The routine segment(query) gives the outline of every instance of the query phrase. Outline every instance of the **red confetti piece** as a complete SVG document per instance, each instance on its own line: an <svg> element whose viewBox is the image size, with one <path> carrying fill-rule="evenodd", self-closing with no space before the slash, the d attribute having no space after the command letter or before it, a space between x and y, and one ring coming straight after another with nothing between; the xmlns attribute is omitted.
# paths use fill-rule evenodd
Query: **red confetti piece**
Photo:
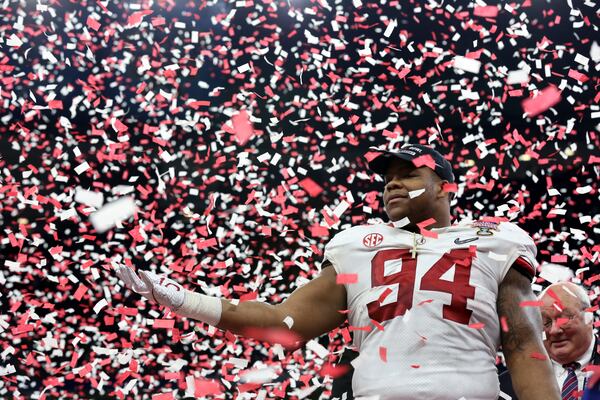
<svg viewBox="0 0 600 400"><path fill-rule="evenodd" d="M336 275L336 283L339 284L353 284L358 283L358 274L354 273L348 274L341 273Z"/></svg>
<svg viewBox="0 0 600 400"><path fill-rule="evenodd" d="M538 301L523 301L519 303L519 306L522 307L542 307L544 304L544 302L540 300Z"/></svg>
<svg viewBox="0 0 600 400"><path fill-rule="evenodd" d="M600 366L598 365L588 365L582 369L583 371L588 372L592 372L592 375L588 378L588 382L586 387L590 388L595 386L599 381L600 383Z"/></svg>
<svg viewBox="0 0 600 400"><path fill-rule="evenodd" d="M48 107L51 109L62 110L63 108L63 102L60 100L53 100L48 103Z"/></svg>
<svg viewBox="0 0 600 400"><path fill-rule="evenodd" d="M435 161L431 155L427 154L414 158L412 161L415 167L420 168L418 167L426 166L433 170L436 166Z"/></svg>
<svg viewBox="0 0 600 400"><path fill-rule="evenodd" d="M0 61L0 84L6 105L0 177L5 246L17 253L4 264L9 309L0 341L7 343L3 360L11 360L17 371L4 377L5 394L24 392L42 398L60 398L66 381L74 396L89 397L90 386L98 397L148 397L177 389L204 398L245 391L265 390L268 398L292 398L290 380L283 377L277 385L240 384L224 356L224 348L234 341L240 357L252 362L251 349L265 350L300 378L293 389L305 388L326 360L305 359L303 350L278 354L275 347L209 328L204 324L177 318L180 329L142 329L141 320L163 318L161 308L125 290L112 273L114 262L156 270L166 267L193 290L199 273L207 285L227 297L263 298L275 303L294 289L290 283L314 277L315 271L307 267L321 259L324 245L339 227L364 224L370 217L383 216L380 179L364 171L366 157L353 156L366 143L391 148L404 141L436 144L464 174L451 188L466 194L455 215L479 215L487 211L476 205L503 204L512 192L514 200L498 219L514 220L538 240L541 261L561 261L549 244L564 241L572 249L563 265L584 271L576 275L593 286L600 278L592 265L600 248L592 240L595 218L584 205L593 204L599 189L594 170L600 159L585 149L568 149L573 142L599 149L600 137L592 127L598 118L598 81L590 73L598 62L589 41L590 18L569 24L570 9L561 3L542 12L528 1L505 8L480 6L455 11L433 8L390 10L384 5L357 11L350 1L337 3L334 23L364 29L364 35L349 36L331 24L311 24L309 19L326 20L328 2L319 0L305 17L312 35L293 27L282 36L275 28L289 26L279 9L262 13L257 2L239 2L234 20L231 5L207 1L184 11L172 1L141 3L138 9L99 0L83 6L75 1L69 13L46 12L59 4L40 5L32 19L24 2L11 2L4 23L11 30L3 39L14 54ZM78 186L103 194L107 203L130 192L140 207L133 217L103 234L93 232L88 220L89 207L70 200ZM511 113L512 105L542 85L560 86L564 100L538 118L523 120ZM193 376L178 372L183 358L190 369L218 375L232 387L208 384L203 395ZM381 325L370 324L332 331L332 349L351 342L350 330L378 333ZM31 312L51 311L68 299L79 302L71 314L31 320ZM522 180L516 192L510 183L521 172L567 177L550 183ZM253 133L237 137L231 110L246 110ZM345 193L353 193L352 207L337 216L325 208L347 198ZM469 51L465 28L487 43L486 50ZM208 346L191 346L185 355L168 343L199 339ZM131 348L148 349L140 361L118 362ZM289 259L281 254L300 239L307 252ZM298 183L309 174L319 187L315 197ZM252 23L232 29L243 4ZM425 22L441 20L436 32L415 33ZM508 31L505 18L493 22L501 12L519 19ZM389 35L377 35L371 23L382 21ZM463 71L452 67L454 55L464 54ZM401 120L383 122L375 115L402 114ZM77 81L63 80L73 68L82 73ZM495 128L481 137L457 128L464 125L474 132ZM527 71L510 71L500 67L518 68L527 54ZM127 322L129 333L104 328ZM28 342L42 344L44 354L32 352ZM388 12L408 23L392 24ZM538 218L561 207L565 213ZM108 290L113 296L110 303L100 301ZM90 318L97 303L101 318ZM325 73L306 67L317 62ZM554 187L561 195L542 196ZM260 261L261 274L251 274ZM404 62L396 62L401 48Z"/></svg>
<svg viewBox="0 0 600 400"><path fill-rule="evenodd" d="M319 375L323 377L325 376L329 376L335 379L347 373L350 369L350 367L346 365L334 365L329 363L325 363L319 372Z"/></svg>
<svg viewBox="0 0 600 400"><path fill-rule="evenodd" d="M281 344L284 348L291 349L295 349L299 347L301 343L301 337L294 332L287 329L268 329L254 328L245 329L245 336L252 337L265 342Z"/></svg>
<svg viewBox="0 0 600 400"><path fill-rule="evenodd" d="M80 301L84 294L87 292L88 288L83 284L79 284L79 286L77 290L73 296L77 301Z"/></svg>
<svg viewBox="0 0 600 400"><path fill-rule="evenodd" d="M504 332L508 332L509 330L508 324L507 322L507 318L504 316L503 315L500 319L502 331Z"/></svg>
<svg viewBox="0 0 600 400"><path fill-rule="evenodd" d="M425 229L425 226L426 227L435 223L437 221L433 218L430 218L417 224L420 230L420 232L423 236L433 238L437 238L438 234L434 232Z"/></svg>
<svg viewBox="0 0 600 400"><path fill-rule="evenodd" d="M380 346L379 349L379 354L380 358L382 361L387 363L387 348L383 346Z"/></svg>
<svg viewBox="0 0 600 400"><path fill-rule="evenodd" d="M364 156L367 162L369 162L376 158L377 157L383 153L380 152L370 151L366 153L365 152Z"/></svg>
<svg viewBox="0 0 600 400"><path fill-rule="evenodd" d="M530 357L536 359L542 360L546 360L548 359L547 356L538 352L534 352L530 354Z"/></svg>
<svg viewBox="0 0 600 400"><path fill-rule="evenodd" d="M230 122L223 125L223 130L234 135L239 145L245 145L255 134L254 129L251 122L249 118L248 112L246 110L242 110L234 115L232 117Z"/></svg>
<svg viewBox="0 0 600 400"><path fill-rule="evenodd" d="M483 323L472 323L468 325L470 327L468 328L477 329L481 329L485 328L485 324Z"/></svg>
<svg viewBox="0 0 600 400"><path fill-rule="evenodd" d="M476 6L474 9L474 15L476 16L488 18L496 18L498 14L498 7L496 6Z"/></svg>
<svg viewBox="0 0 600 400"><path fill-rule="evenodd" d="M187 104L190 107L196 110L200 108L201 107L206 107L210 106L211 102L209 101L203 101L197 100L199 101L192 101Z"/></svg>
<svg viewBox="0 0 600 400"><path fill-rule="evenodd" d="M549 108L557 104L561 99L561 93L555 86L551 85L544 89L539 92L537 96L526 99L522 102L523 109L526 114L531 117L535 116L545 111Z"/></svg>
<svg viewBox="0 0 600 400"><path fill-rule="evenodd" d="M568 75L569 77L574 79L581 83L584 83L589 80L589 77L584 74L572 69L570 69L568 73Z"/></svg>
<svg viewBox="0 0 600 400"><path fill-rule="evenodd" d="M144 11L139 11L134 13L130 16L128 18L127 25L131 27L135 26L140 24L145 16L152 14L152 11L148 10L142 10Z"/></svg>
<svg viewBox="0 0 600 400"><path fill-rule="evenodd" d="M154 319L153 327L159 329L161 328L166 329L172 329L174 326L175 321L171 319L156 319L155 321Z"/></svg>
<svg viewBox="0 0 600 400"><path fill-rule="evenodd" d="M371 320L371 323L380 331L384 331L385 329L383 325L377 321L375 320Z"/></svg>
<svg viewBox="0 0 600 400"><path fill-rule="evenodd" d="M90 17L87 18L86 25L91 29L95 31L98 31L101 25L99 22L90 16Z"/></svg>
<svg viewBox="0 0 600 400"><path fill-rule="evenodd" d="M201 250L207 248L212 247L217 245L217 241L216 238L209 238L211 239L204 240L200 240L196 242L196 244L199 250Z"/></svg>
<svg viewBox="0 0 600 400"><path fill-rule="evenodd" d="M306 177L297 183L312 197L316 197L321 193L323 192L323 188L320 186L310 178Z"/></svg>
<svg viewBox="0 0 600 400"><path fill-rule="evenodd" d="M443 189L445 192L454 193L458 192L458 185L455 183L445 182L443 185Z"/></svg>
<svg viewBox="0 0 600 400"><path fill-rule="evenodd" d="M168 393L166 393L156 394L152 396L152 400L172 400L174 399L172 391Z"/></svg>

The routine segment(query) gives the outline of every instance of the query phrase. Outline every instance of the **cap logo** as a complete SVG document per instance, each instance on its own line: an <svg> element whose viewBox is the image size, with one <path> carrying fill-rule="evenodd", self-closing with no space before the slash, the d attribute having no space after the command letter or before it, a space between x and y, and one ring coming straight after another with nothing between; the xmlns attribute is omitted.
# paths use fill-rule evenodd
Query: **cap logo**
<svg viewBox="0 0 600 400"><path fill-rule="evenodd" d="M363 245L370 248L378 246L383 240L383 235L382 235L378 233L371 233L366 235L363 239Z"/></svg>

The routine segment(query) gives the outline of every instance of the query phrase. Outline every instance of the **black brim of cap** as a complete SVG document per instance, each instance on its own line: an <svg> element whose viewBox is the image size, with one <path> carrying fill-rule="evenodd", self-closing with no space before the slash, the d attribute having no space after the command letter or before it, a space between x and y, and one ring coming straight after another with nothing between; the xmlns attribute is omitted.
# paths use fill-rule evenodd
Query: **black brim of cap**
<svg viewBox="0 0 600 400"><path fill-rule="evenodd" d="M400 159L408 162L412 162L412 158L408 155L396 153L391 151L383 150L377 150L380 154L378 155L368 163L368 168L372 171L380 175L384 175L387 171L389 165L394 158Z"/></svg>

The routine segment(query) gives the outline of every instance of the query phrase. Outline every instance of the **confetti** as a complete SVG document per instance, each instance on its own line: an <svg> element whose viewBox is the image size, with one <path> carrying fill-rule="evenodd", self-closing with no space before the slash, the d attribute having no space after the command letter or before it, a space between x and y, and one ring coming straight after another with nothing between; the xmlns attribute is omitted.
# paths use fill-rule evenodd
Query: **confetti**
<svg viewBox="0 0 600 400"><path fill-rule="evenodd" d="M481 62L477 60L461 56L456 56L454 59L453 67L456 69L475 74L479 73L481 66Z"/></svg>
<svg viewBox="0 0 600 400"><path fill-rule="evenodd" d="M542 90L541 90L537 96L523 100L522 104L525 114L531 116L535 116L545 111L549 108L557 104L561 99L561 92L554 86L549 86Z"/></svg>
<svg viewBox="0 0 600 400"><path fill-rule="evenodd" d="M497 17L498 13L498 7L496 6L476 6L474 9L474 15L477 16L489 18L493 18Z"/></svg>
<svg viewBox="0 0 600 400"><path fill-rule="evenodd" d="M102 299L93 307L93 311L97 314L104 308L109 305L106 299Z"/></svg>
<svg viewBox="0 0 600 400"><path fill-rule="evenodd" d="M93 225L95 230L100 233L107 231L119 223L131 217L136 212L136 207L133 199L129 197L125 197L105 205L96 212L90 215L90 221Z"/></svg>
<svg viewBox="0 0 600 400"><path fill-rule="evenodd" d="M339 284L354 284L358 282L358 274L337 274L336 277L336 283Z"/></svg>
<svg viewBox="0 0 600 400"><path fill-rule="evenodd" d="M376 154L368 148L394 149L406 142L432 144L451 161L457 180L443 189L452 193L453 222L484 217L512 220L535 238L541 265L537 285L575 277L592 286L598 283L597 203L600 156L598 70L600 55L590 2L584 3L579 20L569 2L546 4L429 4L388 2L372 8L370 2L215 2L71 2L66 13L60 2L27 3L10 0L3 3L3 43L9 56L0 59L0 90L4 107L0 120L0 222L2 304L8 309L0 319L0 334L3 381L0 397L49 398L123 398L230 397L243 391L255 398L290 398L323 392L322 398L330 398L331 376L345 370L331 367L334 354L351 343L350 332L378 334L389 325L370 322L343 327L316 340L328 353L323 359L292 334L293 318L284 318L280 332L259 332L266 342L244 338L175 315L128 292L113 273L118 264L165 273L190 289L215 296L276 304L318 274L326 242L347 227L387 221L382 202L383 179L366 171L365 162ZM228 361L245 359L247 371L273 370L279 375L267 385L238 381L242 372ZM434 308L425 295L406 319L414 322L417 310ZM397 300L384 286L375 292L381 303ZM419 225L421 235L433 238L429 225ZM405 227L411 222L404 217L390 226ZM421 166L434 167L427 157L416 161ZM267 372L258 372L257 380L267 379ZM489 254L499 260L511 255Z"/></svg>

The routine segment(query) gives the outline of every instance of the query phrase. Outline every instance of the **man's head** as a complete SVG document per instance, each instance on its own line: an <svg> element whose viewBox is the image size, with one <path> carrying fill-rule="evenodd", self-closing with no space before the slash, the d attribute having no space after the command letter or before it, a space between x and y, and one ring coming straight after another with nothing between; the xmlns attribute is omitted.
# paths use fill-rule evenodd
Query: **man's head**
<svg viewBox="0 0 600 400"><path fill-rule="evenodd" d="M561 364L576 362L588 349L593 339L593 328L591 314L583 311L590 306L590 301L584 289L579 286L569 282L560 282L550 286L539 296L543 303L541 310L545 334L544 344L551 358Z"/></svg>
<svg viewBox="0 0 600 400"><path fill-rule="evenodd" d="M415 227L417 223L433 217L437 222L430 226L437 227L450 225L449 193L445 189L445 184L454 182L454 177L450 163L438 152L427 146L411 144L394 151L377 151L381 153L369 162L369 169L384 177L385 185L383 197L384 205L388 217L393 221L399 221L406 216L410 221L409 229Z"/></svg>

